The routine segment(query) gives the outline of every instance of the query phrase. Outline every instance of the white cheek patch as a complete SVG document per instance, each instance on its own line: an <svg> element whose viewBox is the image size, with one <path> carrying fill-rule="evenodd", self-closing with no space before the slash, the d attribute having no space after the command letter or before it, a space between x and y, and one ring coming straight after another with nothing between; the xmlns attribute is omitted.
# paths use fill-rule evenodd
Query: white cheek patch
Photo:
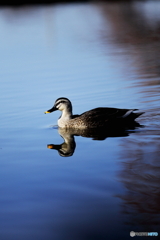
<svg viewBox="0 0 160 240"><path fill-rule="evenodd" d="M67 101L61 100L60 100L56 102L55 106L58 108L60 107L60 104L62 104L66 102Z"/></svg>
<svg viewBox="0 0 160 240"><path fill-rule="evenodd" d="M62 111L64 109L64 105L61 103L56 106L58 109L58 110Z"/></svg>
<svg viewBox="0 0 160 240"><path fill-rule="evenodd" d="M56 103L55 106L57 108L59 108L61 104L60 103Z"/></svg>

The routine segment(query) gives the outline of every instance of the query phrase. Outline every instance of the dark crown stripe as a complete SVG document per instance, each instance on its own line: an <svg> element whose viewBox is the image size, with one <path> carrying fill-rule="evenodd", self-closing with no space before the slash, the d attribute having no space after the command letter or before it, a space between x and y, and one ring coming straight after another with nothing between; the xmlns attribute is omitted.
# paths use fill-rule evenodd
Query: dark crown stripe
<svg viewBox="0 0 160 240"><path fill-rule="evenodd" d="M58 102L54 105L57 106L61 103L65 103L67 101L62 101L64 100Z"/></svg>
<svg viewBox="0 0 160 240"><path fill-rule="evenodd" d="M66 98L58 98L55 103L56 108L60 103L64 103L71 102Z"/></svg>
<svg viewBox="0 0 160 240"><path fill-rule="evenodd" d="M57 102L63 100L64 101L68 101L70 100L64 97L60 97L62 98L59 98L55 101Z"/></svg>
<svg viewBox="0 0 160 240"><path fill-rule="evenodd" d="M57 102L55 103L63 101L68 102L70 102L69 99L65 98L59 98L55 101Z"/></svg>

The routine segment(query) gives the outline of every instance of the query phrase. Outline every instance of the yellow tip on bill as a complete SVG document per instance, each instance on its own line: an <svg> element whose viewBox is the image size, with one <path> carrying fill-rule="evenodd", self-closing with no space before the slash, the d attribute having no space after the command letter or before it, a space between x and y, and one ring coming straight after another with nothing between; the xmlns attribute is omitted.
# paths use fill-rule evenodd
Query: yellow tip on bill
<svg viewBox="0 0 160 240"><path fill-rule="evenodd" d="M46 148L50 149L54 149L54 145L52 144L50 144L46 146L48 147Z"/></svg>
<svg viewBox="0 0 160 240"><path fill-rule="evenodd" d="M51 113L47 111L43 113L46 113L44 114Z"/></svg>

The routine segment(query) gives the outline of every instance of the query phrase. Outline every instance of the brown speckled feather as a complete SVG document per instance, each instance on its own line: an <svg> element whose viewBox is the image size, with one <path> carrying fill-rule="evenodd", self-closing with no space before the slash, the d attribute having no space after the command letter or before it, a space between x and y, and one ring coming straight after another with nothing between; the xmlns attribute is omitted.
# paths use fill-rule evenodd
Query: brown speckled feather
<svg viewBox="0 0 160 240"><path fill-rule="evenodd" d="M80 115L75 115L73 119L71 120L70 121L70 125L84 126L89 127L101 127L110 123L113 121L115 122L116 120L118 121L123 120L123 116L129 111L131 111L130 115L128 117L132 121L140 115L132 112L133 111L138 110L136 109L131 110L127 109L108 108L96 108L89 111L85 112ZM127 120L127 117L126 118Z"/></svg>

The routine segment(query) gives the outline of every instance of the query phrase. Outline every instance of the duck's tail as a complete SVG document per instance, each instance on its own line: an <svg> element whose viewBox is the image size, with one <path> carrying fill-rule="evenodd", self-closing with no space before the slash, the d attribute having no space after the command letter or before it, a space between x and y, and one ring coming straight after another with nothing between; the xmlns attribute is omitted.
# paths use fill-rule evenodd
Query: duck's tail
<svg viewBox="0 0 160 240"><path fill-rule="evenodd" d="M124 117L121 118L121 124L128 127L128 129L135 129L137 127L141 127L143 126L138 123L138 121L137 123L135 119L142 115L143 114L145 113L143 112L132 112L137 110L139 109L133 109L135 110L130 110L126 113Z"/></svg>
<svg viewBox="0 0 160 240"><path fill-rule="evenodd" d="M138 113L133 113L135 118L133 119L135 119L142 115L143 113L144 115L144 112L140 112Z"/></svg>
<svg viewBox="0 0 160 240"><path fill-rule="evenodd" d="M126 120L132 120L133 121L137 118L143 114L145 113L143 112L139 112L135 113L132 111L127 117L126 115ZM137 110L137 109L136 108L136 110ZM134 109L134 111L135 111L135 110Z"/></svg>
<svg viewBox="0 0 160 240"><path fill-rule="evenodd" d="M135 113L134 111L137 111L139 109L131 109L127 111L121 118L126 121L133 121L137 118L145 112L139 112Z"/></svg>

